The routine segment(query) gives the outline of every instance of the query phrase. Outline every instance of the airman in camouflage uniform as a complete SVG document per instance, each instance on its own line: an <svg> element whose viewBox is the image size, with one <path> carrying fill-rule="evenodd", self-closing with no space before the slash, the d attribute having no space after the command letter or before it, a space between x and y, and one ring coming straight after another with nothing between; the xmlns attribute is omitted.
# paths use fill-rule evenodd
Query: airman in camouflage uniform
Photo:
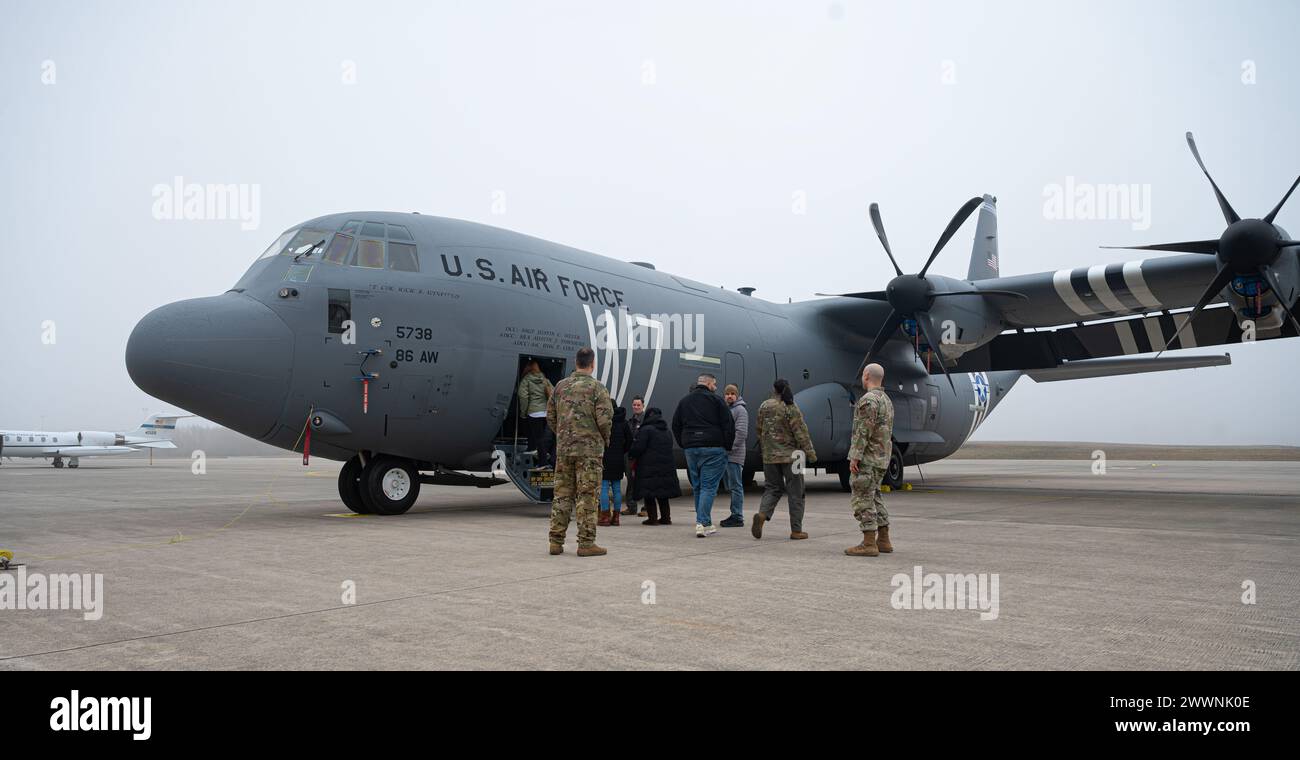
<svg viewBox="0 0 1300 760"><path fill-rule="evenodd" d="M804 511L804 485L803 468L817 459L803 414L794 403L788 382L779 378L774 384L774 394L760 405L757 414L757 432L763 460L765 489L758 511L751 523L751 533L756 539L761 538L764 523L771 519L782 495L787 496L791 525L790 538L794 540L806 539L809 535L801 530Z"/></svg>
<svg viewBox="0 0 1300 760"><path fill-rule="evenodd" d="M611 435L613 408L608 391L591 373L594 366L594 351L585 347L577 353L577 370L556 385L547 403L547 420L557 439L554 489L549 534L550 554L561 554L576 503L579 556L597 556L607 554L605 549L595 545L599 486L602 474L602 459Z"/></svg>
<svg viewBox="0 0 1300 760"><path fill-rule="evenodd" d="M880 364L870 364L863 370L862 381L865 392L856 403L849 456L853 511L863 534L863 543L844 550L848 556L877 556L881 552L893 552L889 535L889 515L880 494L880 487L892 453L892 432L895 412L892 402L882 388L884 371Z"/></svg>

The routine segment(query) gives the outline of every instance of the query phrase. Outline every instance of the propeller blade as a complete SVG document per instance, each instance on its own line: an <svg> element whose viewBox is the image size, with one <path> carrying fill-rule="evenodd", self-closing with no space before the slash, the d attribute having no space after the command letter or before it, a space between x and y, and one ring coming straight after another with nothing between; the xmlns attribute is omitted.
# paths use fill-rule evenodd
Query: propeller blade
<svg viewBox="0 0 1300 760"><path fill-rule="evenodd" d="M1003 290L990 290L970 289L972 290L939 292L931 295L936 297L963 295L975 295L988 296L1011 297L1028 300L1028 296L1024 294L1016 292Z"/></svg>
<svg viewBox="0 0 1300 760"><path fill-rule="evenodd" d="M1190 131L1185 134L1187 142L1195 159L1212 186L1226 221L1230 224L1240 221L1240 217L1231 206L1209 173L1200 155L1193 136Z"/></svg>
<svg viewBox="0 0 1300 760"><path fill-rule="evenodd" d="M1172 346L1184 329L1194 321L1207 304L1211 302L1220 292L1235 276L1230 266L1225 266L1220 268L1214 279L1207 288L1190 314L1161 351L1157 353L1157 357Z"/></svg>
<svg viewBox="0 0 1300 760"><path fill-rule="evenodd" d="M1271 267L1267 265L1260 265L1259 271L1269 283L1281 304L1286 312L1298 334L1300 334L1300 320L1298 320L1284 296L1280 283L1277 278Z"/></svg>
<svg viewBox="0 0 1300 760"><path fill-rule="evenodd" d="M1300 246L1300 241L1294 240L1280 240L1276 242L1278 248L1283 248L1295 246Z"/></svg>
<svg viewBox="0 0 1300 760"><path fill-rule="evenodd" d="M895 269L898 276L902 276L903 272L895 260L886 235L880 213L878 204L872 203L869 209L869 213L876 232L889 258Z"/></svg>
<svg viewBox="0 0 1300 760"><path fill-rule="evenodd" d="M1300 176L1295 181L1282 199L1264 219L1267 223L1272 223L1280 211L1283 206L1300 183Z"/></svg>
<svg viewBox="0 0 1300 760"><path fill-rule="evenodd" d="M955 386L951 376L947 371L939 343L932 339L933 325L927 312L919 312L914 315L920 329L922 335L934 351L944 375L946 376L954 393L956 393Z"/></svg>
<svg viewBox="0 0 1300 760"><path fill-rule="evenodd" d="M1147 250L1192 253L1211 254L1217 254L1219 240L1209 240L1195 241L1137 246L1100 246L1104 249L1135 250Z"/></svg>
<svg viewBox="0 0 1300 760"><path fill-rule="evenodd" d="M919 278L924 276L940 251L949 241L964 222L983 202L983 197L974 197L967 201L957 212L944 231L924 267L920 271Z"/></svg>
<svg viewBox="0 0 1300 760"><path fill-rule="evenodd" d="M885 291L867 291L861 292L836 294L816 293L813 295L825 297L838 297L855 298L882 301L887 301L887 295Z"/></svg>
<svg viewBox="0 0 1300 760"><path fill-rule="evenodd" d="M892 335L898 328L901 323L902 317L896 312L891 310L890 315L886 318L866 355L867 360L871 359L885 344Z"/></svg>

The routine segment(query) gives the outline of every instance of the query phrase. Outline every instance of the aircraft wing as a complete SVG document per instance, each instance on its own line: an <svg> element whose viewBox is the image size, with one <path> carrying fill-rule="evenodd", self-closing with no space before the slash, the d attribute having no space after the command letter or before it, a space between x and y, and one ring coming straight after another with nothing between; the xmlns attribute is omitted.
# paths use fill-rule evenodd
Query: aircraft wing
<svg viewBox="0 0 1300 760"><path fill-rule="evenodd" d="M1047 327L1157 311L1192 308L1218 269L1213 256L1188 254L1006 277L979 280L974 283L978 289L1012 291L1026 295L1027 299L1004 299L997 306L1009 328Z"/></svg>
<svg viewBox="0 0 1300 760"><path fill-rule="evenodd" d="M961 372L1052 369L1070 362L1153 353L1161 350L1187 318L1190 312L1163 313L1047 330L1008 332L963 355L950 370ZM1241 343L1243 334L1233 310L1225 305L1205 309L1181 334L1171 349L1203 347ZM1278 331L1259 333L1255 339L1259 341L1298 335L1288 321ZM1181 368L1170 365L1161 368Z"/></svg>

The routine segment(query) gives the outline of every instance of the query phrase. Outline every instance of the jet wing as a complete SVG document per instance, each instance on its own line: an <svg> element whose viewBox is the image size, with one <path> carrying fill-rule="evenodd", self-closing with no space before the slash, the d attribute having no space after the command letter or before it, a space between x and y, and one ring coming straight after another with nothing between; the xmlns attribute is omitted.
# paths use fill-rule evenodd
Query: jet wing
<svg viewBox="0 0 1300 760"><path fill-rule="evenodd" d="M1191 312L1179 313L1162 313L1050 330L1004 333L962 356L949 371L966 372L1007 370L1031 370L1055 368L1069 362L1160 352ZM1227 345L1242 342L1242 331L1231 308L1219 306L1205 309L1181 334L1172 349ZM1259 333L1256 341L1297 336L1294 327L1288 322L1271 334Z"/></svg>
<svg viewBox="0 0 1300 760"><path fill-rule="evenodd" d="M1027 299L1003 299L997 304L1008 328L1048 327L1144 313L1193 307L1208 284L1213 281L1217 270L1216 259L1211 256L1188 254L1038 273L980 280L974 283L978 289L1012 291L1026 295Z"/></svg>

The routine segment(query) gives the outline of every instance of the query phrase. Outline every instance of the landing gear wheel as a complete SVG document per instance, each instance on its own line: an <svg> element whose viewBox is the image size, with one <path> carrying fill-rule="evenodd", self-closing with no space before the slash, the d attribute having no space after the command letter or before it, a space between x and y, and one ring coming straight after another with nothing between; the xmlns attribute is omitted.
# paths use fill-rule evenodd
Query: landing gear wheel
<svg viewBox="0 0 1300 760"><path fill-rule="evenodd" d="M69 462L67 466L70 468L79 468L79 460L75 458Z"/></svg>
<svg viewBox="0 0 1300 760"><path fill-rule="evenodd" d="M64 463L61 458L55 458L53 461L53 467L58 468L64 468Z"/></svg>
<svg viewBox="0 0 1300 760"><path fill-rule="evenodd" d="M408 460L387 456L379 456L371 461L364 469L362 478L361 495L367 506L373 508L375 513L383 515L396 515L406 513L419 496L420 484L418 473Z"/></svg>
<svg viewBox="0 0 1300 760"><path fill-rule="evenodd" d="M362 498L362 489L361 485L363 469L359 456L354 456L343 465L338 478L338 488L340 497L344 504L353 512L359 514L369 514L373 511L368 508Z"/></svg>
<svg viewBox="0 0 1300 760"><path fill-rule="evenodd" d="M903 487L904 468L901 451L895 443L892 447L891 456L882 483L889 486L893 489L897 490Z"/></svg>
<svg viewBox="0 0 1300 760"><path fill-rule="evenodd" d="M850 463L846 461L840 465L837 472L839 479L841 490L846 493L851 492L851 474Z"/></svg>

